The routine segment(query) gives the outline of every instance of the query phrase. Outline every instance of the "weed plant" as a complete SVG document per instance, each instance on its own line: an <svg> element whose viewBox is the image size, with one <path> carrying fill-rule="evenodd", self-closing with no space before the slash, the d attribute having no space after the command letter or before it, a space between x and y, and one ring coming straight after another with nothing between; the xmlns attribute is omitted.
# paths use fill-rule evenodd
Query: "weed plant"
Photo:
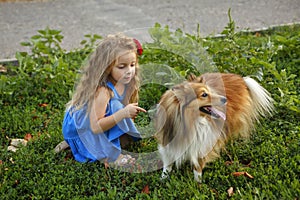
<svg viewBox="0 0 300 200"><path fill-rule="evenodd" d="M30 53L16 52L18 66L6 65L7 71L0 74L0 147L0 199L229 199L300 199L300 159L299 108L300 30L299 25L278 27L258 32L236 32L234 22L231 18L220 37L200 37L199 34L192 35L184 33L180 30L172 31L158 24L148 29L153 41L143 44L144 54L139 58L146 81L141 90L139 105L150 111L168 87L185 78L190 73L200 74L205 72L214 71L239 74L243 76L251 76L261 83L271 94L275 101L276 112L271 118L263 119L249 139L230 142L219 158L204 169L202 184L195 183L191 168L188 163L180 169L173 172L168 180L160 181L161 169L140 173L130 173L112 169L106 169L101 162L81 164L75 161L68 150L55 155L53 148L63 140L61 129L65 105L69 101L82 64L87 60L88 56L102 36L97 35L86 35L81 47L68 52L60 47L63 37L60 31L48 28L41 30L27 42L21 44L30 48ZM157 151L156 141L151 137L154 133L150 126L151 114L138 115L136 122L144 133L150 136L130 147L129 151L142 152ZM26 146L14 153L6 150L12 138L24 138L28 134L33 137ZM234 172L246 172L253 177L234 176ZM227 192L230 187L234 188L232 196ZM154 83L152 76L160 76Z"/></svg>

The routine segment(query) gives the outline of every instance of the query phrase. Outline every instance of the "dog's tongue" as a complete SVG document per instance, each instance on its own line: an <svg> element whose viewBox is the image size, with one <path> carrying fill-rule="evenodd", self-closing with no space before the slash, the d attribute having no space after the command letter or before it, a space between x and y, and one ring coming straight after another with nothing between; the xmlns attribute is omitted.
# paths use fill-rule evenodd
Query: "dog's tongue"
<svg viewBox="0 0 300 200"><path fill-rule="evenodd" d="M226 114L225 114L221 111L218 110L213 107L211 107L211 111L218 115L224 120L226 120Z"/></svg>

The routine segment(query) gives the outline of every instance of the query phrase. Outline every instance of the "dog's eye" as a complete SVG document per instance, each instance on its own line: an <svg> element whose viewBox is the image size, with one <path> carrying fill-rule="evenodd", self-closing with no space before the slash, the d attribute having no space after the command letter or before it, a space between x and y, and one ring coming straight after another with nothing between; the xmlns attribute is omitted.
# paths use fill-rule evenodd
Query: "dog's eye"
<svg viewBox="0 0 300 200"><path fill-rule="evenodd" d="M209 96L208 95L207 93L204 93L200 96L205 97Z"/></svg>

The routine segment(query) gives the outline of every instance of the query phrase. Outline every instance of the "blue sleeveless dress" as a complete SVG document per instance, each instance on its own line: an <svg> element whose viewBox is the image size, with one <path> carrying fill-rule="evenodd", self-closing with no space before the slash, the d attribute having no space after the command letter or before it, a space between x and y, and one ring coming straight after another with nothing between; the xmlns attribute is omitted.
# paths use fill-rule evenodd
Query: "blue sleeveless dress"
<svg viewBox="0 0 300 200"><path fill-rule="evenodd" d="M65 114L63 123L62 128L63 135L65 140L69 145L72 151L74 158L79 162L93 162L107 158L108 162L112 162L116 160L119 156L121 152L121 149L119 137L126 133L136 139L141 138L141 136L139 132L136 128L131 118L126 118L122 120L112 128L102 133L94 134L90 127L90 121L89 116L86 112L87 110L87 106L85 106L79 110L74 110L74 108L68 109ZM108 103L105 116L109 116L121 109L124 108L122 101L124 98L126 91L124 93L121 97L115 89L114 86L111 82L108 82L107 85L114 93L114 97L111 98Z"/></svg>

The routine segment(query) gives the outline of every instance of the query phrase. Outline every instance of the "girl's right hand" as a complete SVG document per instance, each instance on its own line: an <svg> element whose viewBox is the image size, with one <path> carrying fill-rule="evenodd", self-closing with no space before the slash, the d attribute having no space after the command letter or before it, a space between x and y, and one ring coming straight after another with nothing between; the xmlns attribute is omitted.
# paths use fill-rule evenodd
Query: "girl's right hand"
<svg viewBox="0 0 300 200"><path fill-rule="evenodd" d="M124 108L125 118L135 118L138 114L140 112L147 112L146 110L138 106L138 103L132 103L130 104L129 104Z"/></svg>

